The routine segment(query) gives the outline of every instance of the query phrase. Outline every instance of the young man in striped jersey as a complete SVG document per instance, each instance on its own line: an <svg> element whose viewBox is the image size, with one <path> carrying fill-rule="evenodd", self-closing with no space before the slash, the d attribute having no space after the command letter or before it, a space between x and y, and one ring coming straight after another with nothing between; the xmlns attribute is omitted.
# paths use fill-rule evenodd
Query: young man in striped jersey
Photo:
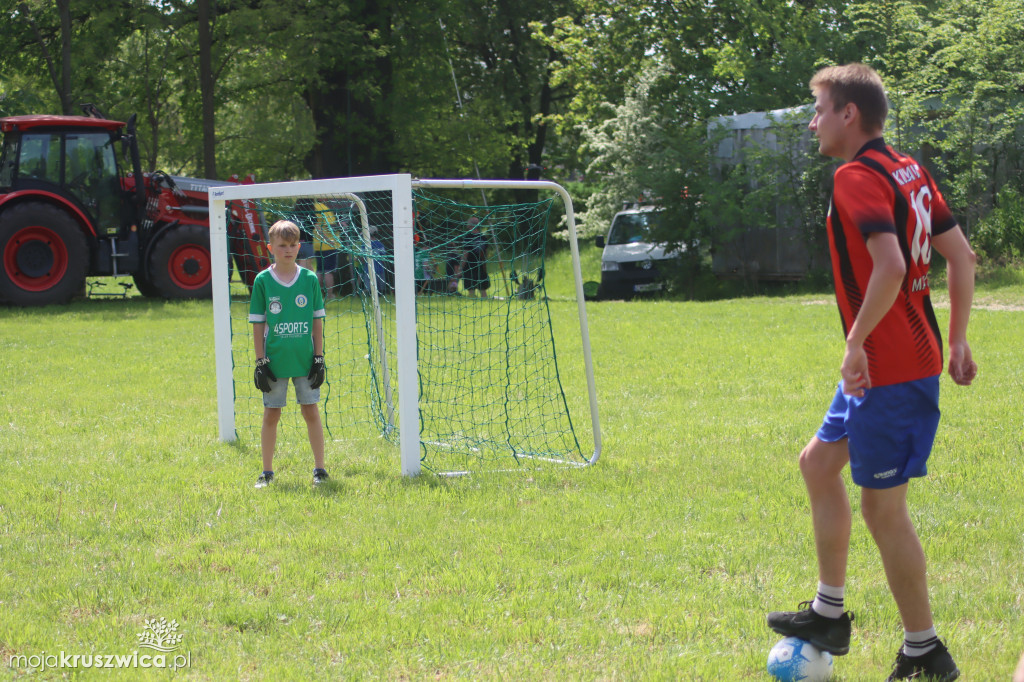
<svg viewBox="0 0 1024 682"><path fill-rule="evenodd" d="M779 634L800 637L838 656L849 652L852 614L844 611L844 593L851 527L851 509L841 471L849 464L853 481L861 488L862 514L881 555L884 570L903 623L904 641L889 680L912 679L955 680L960 671L935 631L928 595L924 552L906 506L909 479L924 476L939 419L939 377L942 372L942 340L929 297L929 267L933 247L946 259L950 304L948 372L956 384L970 385L977 372L966 335L974 287L975 255L931 177L914 159L895 152L881 137L888 108L883 82L875 71L860 63L821 69L809 83L817 101L809 128L817 135L820 153L846 161L835 171L833 195L827 223L837 300L847 341L840 369L841 381L820 429L798 459L810 500L819 572L819 587L815 599L797 612L770 612L767 624Z"/></svg>

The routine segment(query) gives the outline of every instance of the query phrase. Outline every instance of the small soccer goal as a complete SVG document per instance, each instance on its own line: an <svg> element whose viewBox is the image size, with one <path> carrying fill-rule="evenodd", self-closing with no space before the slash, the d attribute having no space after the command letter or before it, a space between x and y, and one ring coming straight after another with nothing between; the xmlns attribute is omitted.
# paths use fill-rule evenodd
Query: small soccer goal
<svg viewBox="0 0 1024 682"><path fill-rule="evenodd" d="M559 464L584 467L599 460L601 437L572 201L562 186L546 181L414 180L409 174L216 187L210 189L213 290L219 430L224 442L241 438L259 443L263 397L251 382L254 354L248 315L248 288L257 269L267 264L236 238L227 206L246 206L248 215L259 215L262 229L283 218L298 224L315 249L307 265L318 272L326 303L324 331L328 379L321 391L321 413L329 442L384 438L398 444L402 474L415 476L423 470L441 474ZM545 284L548 225L556 208L562 208L568 227L575 300L550 301ZM482 190L536 190L537 202L490 205ZM560 356L557 349L571 349L570 355Z"/></svg>

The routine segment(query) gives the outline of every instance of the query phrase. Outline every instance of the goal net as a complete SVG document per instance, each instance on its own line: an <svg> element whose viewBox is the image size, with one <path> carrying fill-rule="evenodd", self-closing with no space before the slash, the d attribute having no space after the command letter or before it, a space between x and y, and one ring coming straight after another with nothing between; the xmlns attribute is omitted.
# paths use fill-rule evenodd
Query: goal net
<svg viewBox="0 0 1024 682"><path fill-rule="evenodd" d="M267 265L253 258L224 206L245 206L258 213L263 229L282 218L298 224L315 250L305 265L318 272L325 295L324 345L329 377L321 390L321 411L328 442L386 438L400 446L403 474L416 475L421 468L438 473L517 467L537 460L582 465L598 460L600 436L571 200L555 183L457 180L413 180L407 175L396 175L211 188L211 248L214 265L214 307L221 439L258 442L263 413L262 394L252 385L253 345L247 310L253 268ZM575 300L552 301L547 297L545 259L549 220L560 202L570 224ZM513 188L523 186L543 191L538 202L496 205L467 200L460 189ZM305 427L296 409L286 409L281 428L305 437ZM578 328L555 323L571 316L578 320ZM558 347L573 348L573 356L559 356Z"/></svg>

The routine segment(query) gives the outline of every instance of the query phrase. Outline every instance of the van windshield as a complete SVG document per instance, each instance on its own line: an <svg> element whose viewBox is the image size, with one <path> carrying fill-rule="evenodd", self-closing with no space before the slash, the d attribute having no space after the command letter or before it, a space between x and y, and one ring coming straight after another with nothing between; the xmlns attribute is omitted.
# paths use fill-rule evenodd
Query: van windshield
<svg viewBox="0 0 1024 682"><path fill-rule="evenodd" d="M639 213L626 213L616 216L610 229L608 241L609 245L616 245L645 242L649 241L649 237L652 229L657 224L658 214L651 212L643 212Z"/></svg>

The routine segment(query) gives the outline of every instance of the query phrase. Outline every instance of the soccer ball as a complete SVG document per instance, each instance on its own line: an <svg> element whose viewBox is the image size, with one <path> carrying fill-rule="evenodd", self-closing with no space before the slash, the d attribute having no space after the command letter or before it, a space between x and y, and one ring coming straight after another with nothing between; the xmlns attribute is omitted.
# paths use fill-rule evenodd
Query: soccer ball
<svg viewBox="0 0 1024 682"><path fill-rule="evenodd" d="M820 651L810 643L795 637L788 637L778 642L770 651L767 663L767 670L773 677L781 682L822 682L831 676L833 668L833 656L828 652Z"/></svg>

